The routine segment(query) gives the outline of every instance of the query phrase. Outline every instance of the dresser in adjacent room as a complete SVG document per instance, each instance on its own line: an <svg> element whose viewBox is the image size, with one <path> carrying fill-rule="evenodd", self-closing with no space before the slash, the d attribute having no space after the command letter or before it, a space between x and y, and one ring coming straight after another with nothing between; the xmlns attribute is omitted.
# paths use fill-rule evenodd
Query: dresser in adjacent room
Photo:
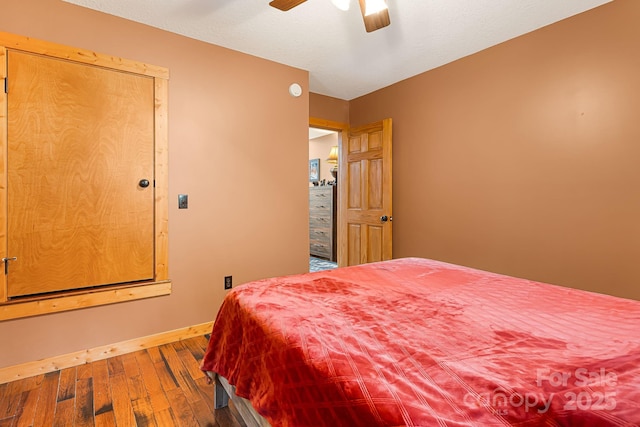
<svg viewBox="0 0 640 427"><path fill-rule="evenodd" d="M310 243L310 255L336 262L336 202L337 186L317 186L315 187L309 187L309 221Z"/></svg>

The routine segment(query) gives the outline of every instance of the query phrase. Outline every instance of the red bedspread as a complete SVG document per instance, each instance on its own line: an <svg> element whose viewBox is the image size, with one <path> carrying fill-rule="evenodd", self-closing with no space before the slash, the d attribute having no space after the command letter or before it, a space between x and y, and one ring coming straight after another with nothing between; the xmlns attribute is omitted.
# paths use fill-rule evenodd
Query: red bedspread
<svg viewBox="0 0 640 427"><path fill-rule="evenodd" d="M565 426L640 425L640 302L558 287L423 259L409 258L310 274L270 279L244 284L228 294L218 314L201 368L222 374L274 426L455 426L470 425Z"/></svg>

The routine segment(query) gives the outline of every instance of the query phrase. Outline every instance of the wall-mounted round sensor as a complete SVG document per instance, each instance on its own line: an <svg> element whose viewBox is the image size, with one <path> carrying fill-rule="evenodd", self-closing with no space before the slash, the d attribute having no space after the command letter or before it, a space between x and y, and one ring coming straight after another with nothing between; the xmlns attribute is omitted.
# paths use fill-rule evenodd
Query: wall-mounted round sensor
<svg viewBox="0 0 640 427"><path fill-rule="evenodd" d="M290 95L294 97L298 97L301 96L302 92L302 89L300 85L296 83L294 83L289 86L289 91Z"/></svg>

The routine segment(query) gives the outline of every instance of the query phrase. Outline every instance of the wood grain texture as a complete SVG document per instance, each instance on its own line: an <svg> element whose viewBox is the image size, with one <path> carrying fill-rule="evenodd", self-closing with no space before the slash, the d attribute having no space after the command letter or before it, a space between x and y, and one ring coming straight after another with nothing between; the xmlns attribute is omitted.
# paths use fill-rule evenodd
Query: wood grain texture
<svg viewBox="0 0 640 427"><path fill-rule="evenodd" d="M150 279L139 285L153 287L144 293L136 291L133 299L158 296L156 282L169 281L168 264L168 79L169 74L167 69L107 55L6 33L0 31L0 78L7 74L7 55L28 55L71 66L84 66L89 69L115 73L123 78L149 82L150 94L149 112L151 127L149 133L155 144L149 153L151 176L146 177L154 184L149 188L151 221L142 223L151 237L151 250L144 255L152 262L145 275ZM21 301L10 299L9 286L4 275L0 279L0 319L16 318L87 307L95 300L98 305L128 300L110 292L98 294L108 298L79 298L75 307L72 299L57 300L46 298L47 302L33 304L30 298L24 306ZM133 253L137 257L142 251L119 251L114 260L106 260L100 246L104 240L90 238L96 225L90 221L82 228L91 232L74 242L96 250L89 263L61 254L53 256L49 266L53 265L65 272L74 271L67 264L75 262L74 266L90 264L89 274L105 270L96 266L95 260L105 259L105 263L119 269ZM8 215L8 210L14 203L8 204L7 177L7 155L0 155L0 248L13 247L6 241L8 234L5 226L11 219ZM36 248L32 257L38 259L38 264L42 264L42 249L51 249L55 253L58 248L68 246L66 242L53 235L63 227L49 227L49 236L42 237L38 245L28 244L28 248ZM7 135L9 131L7 122L12 119L5 114L9 104L4 92L0 90L0 153L6 153L8 149ZM121 85L115 88L116 96L85 96L86 104L101 105L106 97L108 102L123 103L117 99L130 92L129 87ZM48 285L41 281L29 279L24 281L22 285L16 284L16 295L30 295L34 292L43 292ZM60 110L59 116L70 116L64 108L83 108L84 102L62 102L63 109L56 109L44 119L33 123L49 125L57 119L54 113ZM75 208L65 215L48 214L45 221L30 222L45 228L56 217L72 217L78 215L85 217L96 217L84 209ZM59 97L64 101L68 91L62 90L67 86L75 90L78 85L78 79L70 78L45 87L55 86L63 95ZM53 193L60 188L59 180L46 176L51 171L47 168L39 168L45 172L41 185ZM123 120L119 120L116 128L131 129L129 121L137 115L127 111ZM110 202L101 204L108 207L111 203L128 205L124 197L109 197L105 195L101 200ZM120 236L105 244L125 245L130 248L131 236ZM70 281L59 279L60 285L68 289L77 289L88 284L78 286ZM87 146L87 151L96 158L105 154L94 145ZM76 163L88 170L94 169L95 163L89 158ZM109 279L109 284L130 282L140 280L133 278ZM83 197L70 188L71 201L82 202ZM106 221L101 224L104 230L116 229L119 225ZM125 210L130 217L145 218L133 209ZM120 159L133 157L128 153L122 154L116 162L125 169ZM110 118L102 115L96 123L108 123ZM94 185L88 184L84 186L97 195ZM114 173L106 173L98 177L111 179ZM8 310L1 310L8 301L11 306ZM81 125L86 121L81 118L76 123ZM131 268L122 268L121 271L131 272ZM126 146L131 147L139 146L137 142ZM50 274L46 281L58 275ZM57 301L73 303L61 305ZM159 173L157 177L151 175L155 171ZM74 132L74 123L69 128ZM141 177L136 175L136 184ZM16 281L9 275L10 282ZM135 165L142 164L135 159ZM92 141L101 141L100 137ZM46 185L53 182L57 185ZM9 256L5 252L2 257ZM27 270L32 271L31 265Z"/></svg>
<svg viewBox="0 0 640 427"><path fill-rule="evenodd" d="M356 128L350 129L348 142L341 147L341 156L344 160L341 170L343 191L347 194L342 195L345 208L343 220L346 224L339 231L340 239L346 240L346 265L353 265L390 259L392 258L392 224L391 219L386 222L381 221L382 215L392 219L392 122L390 118L385 120Z"/></svg>
<svg viewBox="0 0 640 427"><path fill-rule="evenodd" d="M42 426L46 425L67 426L185 426L244 427L235 406L213 410L213 385L208 385L202 372L193 369L200 361L208 342L208 337L200 335L186 340L151 348L34 377L0 385L0 426ZM158 378L164 377L182 378L177 384L172 383L165 390ZM162 352L169 355L167 364L154 362Z"/></svg>
<svg viewBox="0 0 640 427"><path fill-rule="evenodd" d="M52 425L56 407L58 387L60 375L60 371L56 371L45 374L41 387L33 424L35 426L39 426Z"/></svg>
<svg viewBox="0 0 640 427"><path fill-rule="evenodd" d="M129 396L127 386L127 380L123 372L109 377L112 396L112 406L116 425L135 425L135 419L132 405Z"/></svg>
<svg viewBox="0 0 640 427"><path fill-rule="evenodd" d="M11 262L8 284L8 297L30 295L111 284L154 279L154 187L141 188L138 184L140 179L154 180L154 81L147 77L10 50L8 54L8 222L8 253L17 260Z"/></svg>
<svg viewBox="0 0 640 427"><path fill-rule="evenodd" d="M329 120L313 117L309 117L309 126L315 128L331 130L339 132L346 132L349 128L349 124L345 123Z"/></svg>
<svg viewBox="0 0 640 427"><path fill-rule="evenodd" d="M93 402L95 413L95 422L96 426L104 426L115 425L115 417L113 410L112 396L109 381L109 372L107 360L101 360L91 363L93 370Z"/></svg>
<svg viewBox="0 0 640 427"><path fill-rule="evenodd" d="M19 50L32 52L48 56L75 61L81 63L126 71L133 73L165 79L169 79L169 70L166 68L99 53L85 49L75 48L50 42L22 36L4 32L0 32L0 46L10 47Z"/></svg>
<svg viewBox="0 0 640 427"><path fill-rule="evenodd" d="M269 5L282 11L287 11L305 2L307 0L274 0L269 3Z"/></svg>
<svg viewBox="0 0 640 427"><path fill-rule="evenodd" d="M366 15L366 0L359 0L360 7L364 22L366 31L368 32L372 32L390 25L390 18L388 9L385 9L378 12L372 14Z"/></svg>
<svg viewBox="0 0 640 427"><path fill-rule="evenodd" d="M42 298L26 301L11 302L6 304L0 304L0 321L38 315L65 311L114 303L167 295L171 294L171 281L157 283L153 282L132 286L124 286L119 288L93 291L65 296Z"/></svg>
<svg viewBox="0 0 640 427"><path fill-rule="evenodd" d="M309 229L310 255L328 259L336 262L336 186L320 186L318 187L309 187Z"/></svg>
<svg viewBox="0 0 640 427"><path fill-rule="evenodd" d="M136 351L174 342L209 333L213 325L213 321L201 324L117 343L94 348L19 365L7 367L0 369L0 384L6 383L51 372L58 372L62 369L73 367L97 361L108 359L108 370L110 375L125 374L125 370L121 359L109 359L114 356L128 354ZM149 353L156 367L164 361L158 350L151 349ZM160 377L162 384L173 384L177 386L175 379Z"/></svg>
<svg viewBox="0 0 640 427"><path fill-rule="evenodd" d="M0 117L0 153L6 153L7 147L7 94L3 91L7 72L6 49L0 45L0 87ZM0 154L0 213L7 211L7 156ZM7 258L7 226L6 221L0 220L0 258ZM7 301L7 280L6 275L0 273L0 303Z"/></svg>
<svg viewBox="0 0 640 427"><path fill-rule="evenodd" d="M154 87L155 93L155 157L154 161L155 179L155 281L169 280L168 255L168 226L169 213L168 190L169 186L168 171L168 80L156 78Z"/></svg>

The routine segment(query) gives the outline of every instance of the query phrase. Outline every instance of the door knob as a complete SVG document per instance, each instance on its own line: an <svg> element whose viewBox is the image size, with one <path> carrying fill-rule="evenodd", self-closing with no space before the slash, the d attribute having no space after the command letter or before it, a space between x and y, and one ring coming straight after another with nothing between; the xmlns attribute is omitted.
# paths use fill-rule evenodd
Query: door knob
<svg viewBox="0 0 640 427"><path fill-rule="evenodd" d="M387 222L389 218L387 215L384 215L380 217L380 221L383 222Z"/></svg>
<svg viewBox="0 0 640 427"><path fill-rule="evenodd" d="M150 184L149 180L145 179L141 179L139 182L139 186L143 188L145 188L149 186Z"/></svg>

